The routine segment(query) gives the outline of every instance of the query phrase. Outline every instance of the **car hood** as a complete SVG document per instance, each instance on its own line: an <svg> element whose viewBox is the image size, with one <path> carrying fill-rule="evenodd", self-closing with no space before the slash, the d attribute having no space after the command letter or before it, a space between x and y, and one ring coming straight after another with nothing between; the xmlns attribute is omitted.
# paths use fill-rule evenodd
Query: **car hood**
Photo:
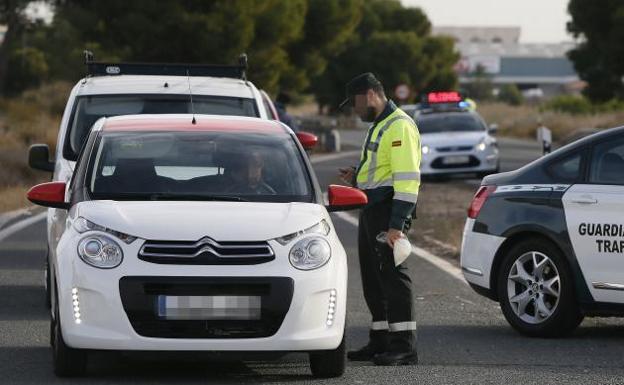
<svg viewBox="0 0 624 385"><path fill-rule="evenodd" d="M246 202L203 202L159 201L155 202L119 201L89 201L76 204L74 217L81 216L92 222L110 229L145 239L156 240L196 240L207 236L219 241L254 241L267 240L286 235L312 226L328 216L325 209L322 205L307 203L268 203Z"/></svg>
<svg viewBox="0 0 624 385"><path fill-rule="evenodd" d="M443 132L439 133L431 133L421 134L421 138L422 144L432 147L451 146L473 146L479 143L486 137L486 133L482 132Z"/></svg>

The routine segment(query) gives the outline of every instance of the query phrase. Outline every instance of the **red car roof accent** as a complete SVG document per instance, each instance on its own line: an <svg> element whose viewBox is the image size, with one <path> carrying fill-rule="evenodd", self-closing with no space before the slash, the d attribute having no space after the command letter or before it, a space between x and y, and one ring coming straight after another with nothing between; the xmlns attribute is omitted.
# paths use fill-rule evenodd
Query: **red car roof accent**
<svg viewBox="0 0 624 385"><path fill-rule="evenodd" d="M212 119L199 116L196 117L196 124L192 124L192 117L187 118L179 118L155 117L145 118L115 119L106 121L103 127L103 131L107 132L132 131L235 131L275 133L284 133L287 131L277 122L268 120L252 119L226 119L220 118Z"/></svg>

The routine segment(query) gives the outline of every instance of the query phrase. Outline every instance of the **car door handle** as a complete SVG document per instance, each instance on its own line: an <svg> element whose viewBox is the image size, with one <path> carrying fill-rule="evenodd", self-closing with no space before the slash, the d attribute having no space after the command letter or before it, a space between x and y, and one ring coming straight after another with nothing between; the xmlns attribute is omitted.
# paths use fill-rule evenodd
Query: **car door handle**
<svg viewBox="0 0 624 385"><path fill-rule="evenodd" d="M586 197L588 198L578 198L570 200L574 203L581 204L597 204L598 202L598 200L597 199Z"/></svg>

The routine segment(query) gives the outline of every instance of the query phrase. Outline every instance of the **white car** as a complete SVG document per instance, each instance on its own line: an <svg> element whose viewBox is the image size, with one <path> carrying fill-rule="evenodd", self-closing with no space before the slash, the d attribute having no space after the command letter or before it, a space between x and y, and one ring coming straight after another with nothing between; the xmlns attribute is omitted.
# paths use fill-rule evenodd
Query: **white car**
<svg viewBox="0 0 624 385"><path fill-rule="evenodd" d="M342 375L345 364L344 336L347 289L347 258L327 211L356 208L366 203L366 195L357 189L341 186L329 186L329 206L324 206L323 197L303 146L313 145L281 123L262 119L196 115L194 124L192 115L141 115L99 119L89 135L70 184L51 182L33 187L27 196L35 203L68 211L66 224L56 248L51 253L52 336L55 372L59 375L83 375L89 350L251 352L309 352L312 374L322 378Z"/></svg>
<svg viewBox="0 0 624 385"><path fill-rule="evenodd" d="M461 254L461 265L466 280L479 293L500 303L501 310L510 325L525 335L543 337L563 336L572 333L585 316L624 316L624 160L624 127L619 127L601 132L576 141L517 170L489 176L484 179L470 207L464 231Z"/></svg>
<svg viewBox="0 0 624 385"><path fill-rule="evenodd" d="M48 145L33 145L30 150L29 163L32 168L53 173L52 181L69 182L82 145L94 123L102 117L135 114L156 114L189 113L258 117L264 119L274 119L272 102L266 97L249 81L245 79L246 61L237 66L182 65L117 63L104 63L94 62L88 59L88 76L76 83L69 96L60 126L54 159L50 160ZM56 209L49 209L47 220L48 249L55 249L65 226L65 211ZM46 291L49 287L49 268L46 268ZM191 92L193 100L193 109L190 102Z"/></svg>
<svg viewBox="0 0 624 385"><path fill-rule="evenodd" d="M434 176L454 174L475 173L480 177L499 171L500 165L499 151L496 138L492 135L496 132L496 125L488 127L478 113L469 109L463 101L449 103L448 98L432 97L434 95L444 95L448 94L459 97L458 93L430 93L429 98L429 103L419 106L413 116L419 130L421 141L422 156L420 172L422 176Z"/></svg>

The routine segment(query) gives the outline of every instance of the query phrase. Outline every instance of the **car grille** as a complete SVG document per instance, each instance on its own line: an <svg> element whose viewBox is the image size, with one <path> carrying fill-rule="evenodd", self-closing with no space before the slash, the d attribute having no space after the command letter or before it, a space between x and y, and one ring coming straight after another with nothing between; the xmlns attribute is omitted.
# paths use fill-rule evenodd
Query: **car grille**
<svg viewBox="0 0 624 385"><path fill-rule="evenodd" d="M167 241L149 240L144 243L138 254L139 259L149 262L165 264L217 265L257 264L272 261L276 256L267 241L255 242L218 242L208 237L195 241Z"/></svg>
<svg viewBox="0 0 624 385"><path fill-rule="evenodd" d="M447 146L445 147L437 147L436 150L438 152L454 152L467 151L471 151L473 148L473 146Z"/></svg>
<svg viewBox="0 0 624 385"><path fill-rule="evenodd" d="M124 310L135 332L142 336L160 338L259 338L272 336L279 330L290 307L294 288L293 279L286 277L147 277L134 276L130 277L122 277L119 282L120 294ZM158 315L158 299L163 296L249 296L260 297L260 317L252 319L242 319L235 317L219 319L199 319L187 320L165 319Z"/></svg>

